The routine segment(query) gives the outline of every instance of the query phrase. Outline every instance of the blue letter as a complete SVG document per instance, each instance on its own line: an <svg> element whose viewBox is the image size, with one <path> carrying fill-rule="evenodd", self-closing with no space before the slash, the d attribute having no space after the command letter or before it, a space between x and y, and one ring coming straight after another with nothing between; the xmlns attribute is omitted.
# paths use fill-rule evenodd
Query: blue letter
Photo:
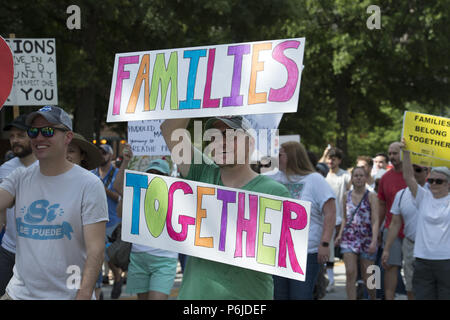
<svg viewBox="0 0 450 320"><path fill-rule="evenodd" d="M139 223L140 207L141 193L141 189L147 189L148 183L148 179L146 175L143 175L131 173L126 173L126 187L133 187L133 191L132 214L132 223L131 234L139 234Z"/></svg>
<svg viewBox="0 0 450 320"><path fill-rule="evenodd" d="M201 99L194 99L194 90L196 81L196 77L198 68L198 65L200 57L206 57L206 49L197 50L185 51L183 57L192 59L190 61L188 77L187 88L186 101L180 101L179 109L199 109L201 104Z"/></svg>

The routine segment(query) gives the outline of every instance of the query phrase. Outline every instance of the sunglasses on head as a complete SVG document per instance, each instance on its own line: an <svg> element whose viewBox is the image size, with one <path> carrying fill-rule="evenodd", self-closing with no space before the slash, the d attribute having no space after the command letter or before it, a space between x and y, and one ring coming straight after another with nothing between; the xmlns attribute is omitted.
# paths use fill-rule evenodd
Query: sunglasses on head
<svg viewBox="0 0 450 320"><path fill-rule="evenodd" d="M46 126L48 127L43 127L39 128L33 127L29 128L27 131L28 136L32 139L37 137L39 135L39 131L41 133L43 137L50 138L48 137L53 137L55 133L55 130L59 130L64 132L69 130L62 128L54 127Z"/></svg>
<svg viewBox="0 0 450 320"><path fill-rule="evenodd" d="M436 183L436 184L440 185L447 181L448 180L442 179L437 178L437 179L430 178L426 180L428 181L427 182L430 184Z"/></svg>

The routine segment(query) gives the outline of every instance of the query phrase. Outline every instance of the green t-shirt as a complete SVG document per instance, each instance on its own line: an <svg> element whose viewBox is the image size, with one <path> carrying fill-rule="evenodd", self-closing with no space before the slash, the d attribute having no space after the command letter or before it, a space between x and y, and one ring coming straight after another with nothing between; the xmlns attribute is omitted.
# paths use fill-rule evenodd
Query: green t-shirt
<svg viewBox="0 0 450 320"><path fill-rule="evenodd" d="M179 294L177 299L208 300L235 300L240 299L255 300L259 299L268 300L273 299L273 279L271 274L256 271L222 263L189 256L187 262L184 272L183 279ZM284 197L290 197L289 191L282 185L266 176L260 175L240 189L257 192ZM220 170L218 166L214 164L191 164L187 179L202 182L223 186L220 176Z"/></svg>

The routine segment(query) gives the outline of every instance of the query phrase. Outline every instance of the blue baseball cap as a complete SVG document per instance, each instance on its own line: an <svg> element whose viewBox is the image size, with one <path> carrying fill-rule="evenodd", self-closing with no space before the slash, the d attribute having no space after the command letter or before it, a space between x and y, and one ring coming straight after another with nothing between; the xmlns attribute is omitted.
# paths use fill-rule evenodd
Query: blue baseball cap
<svg viewBox="0 0 450 320"><path fill-rule="evenodd" d="M169 175L170 173L170 168L168 162L162 159L155 159L150 162L145 172L147 172L152 169L160 172L163 174Z"/></svg>
<svg viewBox="0 0 450 320"><path fill-rule="evenodd" d="M52 124L61 124L68 128L71 132L73 130L72 121L68 114L62 109L56 106L44 106L37 111L29 114L26 119L26 126L30 126L36 116L40 115Z"/></svg>

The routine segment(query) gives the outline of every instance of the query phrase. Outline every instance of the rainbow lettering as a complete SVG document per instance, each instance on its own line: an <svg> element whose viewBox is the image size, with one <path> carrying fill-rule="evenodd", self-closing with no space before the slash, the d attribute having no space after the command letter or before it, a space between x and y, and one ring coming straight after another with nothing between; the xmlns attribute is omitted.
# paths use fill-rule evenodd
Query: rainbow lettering
<svg viewBox="0 0 450 320"><path fill-rule="evenodd" d="M234 114L252 114L293 112L297 111L305 39L294 39L211 46L207 47L116 54L109 109L107 118L107 122L177 118L215 116Z"/></svg>
<svg viewBox="0 0 450 320"><path fill-rule="evenodd" d="M126 170L125 181L122 237L126 241L134 242L212 260L304 281L306 267L307 245L309 222L310 203L301 201L220 186Z"/></svg>

